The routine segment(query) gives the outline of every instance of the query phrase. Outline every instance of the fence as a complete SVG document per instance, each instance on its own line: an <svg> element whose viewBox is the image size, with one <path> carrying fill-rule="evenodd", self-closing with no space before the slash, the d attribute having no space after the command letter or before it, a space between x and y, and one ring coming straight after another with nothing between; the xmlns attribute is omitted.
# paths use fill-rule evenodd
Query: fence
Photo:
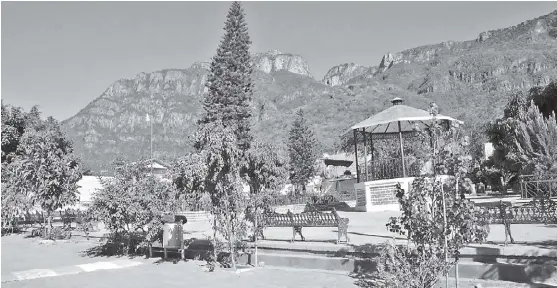
<svg viewBox="0 0 557 288"><path fill-rule="evenodd" d="M519 177L520 183L521 197L524 198L541 197L550 198L557 197L557 175L522 175Z"/></svg>
<svg viewBox="0 0 557 288"><path fill-rule="evenodd" d="M400 158L386 158L382 159L377 159L373 161L369 161L367 165L367 171L366 168L366 164L359 165L360 181L367 181L389 179L403 178L404 176L402 164ZM404 159L405 167L406 177L416 177L420 175L422 170L427 167L426 162L416 157L409 157Z"/></svg>

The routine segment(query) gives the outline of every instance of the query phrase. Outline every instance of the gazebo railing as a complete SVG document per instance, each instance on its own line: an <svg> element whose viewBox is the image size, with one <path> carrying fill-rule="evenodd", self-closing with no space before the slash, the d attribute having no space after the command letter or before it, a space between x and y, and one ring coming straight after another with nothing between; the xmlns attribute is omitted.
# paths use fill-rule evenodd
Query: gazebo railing
<svg viewBox="0 0 557 288"><path fill-rule="evenodd" d="M416 157L410 157L405 159L405 172L404 174L402 164L400 158L383 158L372 161L368 161L367 172L367 177L366 175L365 164L359 165L360 182L388 179L393 179L407 177L418 177L424 169L427 169L427 164Z"/></svg>

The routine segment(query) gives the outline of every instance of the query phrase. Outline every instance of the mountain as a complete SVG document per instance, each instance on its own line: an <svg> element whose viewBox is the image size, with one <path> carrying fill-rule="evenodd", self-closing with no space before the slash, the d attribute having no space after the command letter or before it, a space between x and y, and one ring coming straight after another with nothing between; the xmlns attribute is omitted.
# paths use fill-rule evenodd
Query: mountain
<svg viewBox="0 0 557 288"><path fill-rule="evenodd" d="M448 41L443 43L418 47L396 53L386 53L377 66L368 66L351 63L332 67L320 82L311 76L309 66L301 56L277 51L254 54L252 58L256 69L253 75L255 86L252 107L255 134L282 147L296 109L303 108L314 128L324 151L333 152L339 143L339 136L352 125L386 108L394 97L405 98L405 104L426 109L431 101L436 102L443 113L464 120L472 129L499 116L508 95L514 90L524 90L537 85L545 85L557 77L557 10L547 15L525 22L513 27L480 33L477 39L460 42ZM202 113L201 104L210 63L198 62L186 69L172 69L138 74L135 78L118 80L96 99L62 124L88 168L98 171L119 156L132 160L150 155L150 127L145 118L149 112L153 123L153 157L168 161L190 151L196 121Z"/></svg>

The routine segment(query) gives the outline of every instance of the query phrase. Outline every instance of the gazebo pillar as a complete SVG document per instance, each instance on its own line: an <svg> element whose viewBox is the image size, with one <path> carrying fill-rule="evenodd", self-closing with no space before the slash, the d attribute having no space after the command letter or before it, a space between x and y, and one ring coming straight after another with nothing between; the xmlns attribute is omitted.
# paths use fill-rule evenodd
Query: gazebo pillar
<svg viewBox="0 0 557 288"><path fill-rule="evenodd" d="M403 174L403 178L406 178L406 173L404 157L403 139L401 125L400 121L398 121L399 136L400 148L401 154L402 170Z"/></svg>
<svg viewBox="0 0 557 288"><path fill-rule="evenodd" d="M362 128L363 139L364 147L364 168L365 178L364 176L365 181L368 181L368 169L367 152L367 148L366 133L365 128Z"/></svg>
<svg viewBox="0 0 557 288"><path fill-rule="evenodd" d="M373 133L370 133L370 141L371 159L371 179L374 180L375 175L374 171L375 171L374 151L375 151L373 143Z"/></svg>
<svg viewBox="0 0 557 288"><path fill-rule="evenodd" d="M359 168L358 160L357 143L357 129L354 129L353 132L354 140L355 158L356 169L357 183L361 182L360 181L360 177Z"/></svg>

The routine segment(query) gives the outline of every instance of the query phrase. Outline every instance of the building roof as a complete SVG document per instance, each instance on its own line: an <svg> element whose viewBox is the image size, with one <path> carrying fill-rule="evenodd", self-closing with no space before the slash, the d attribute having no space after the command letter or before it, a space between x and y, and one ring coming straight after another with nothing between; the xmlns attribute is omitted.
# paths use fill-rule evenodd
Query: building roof
<svg viewBox="0 0 557 288"><path fill-rule="evenodd" d="M152 159L152 163L153 169L169 169L170 167L170 165L166 163L156 159ZM151 167L151 163L149 163L146 165L149 169ZM130 164L134 165L138 163L137 162L133 162ZM150 162L149 158L148 160L143 160L146 162Z"/></svg>
<svg viewBox="0 0 557 288"><path fill-rule="evenodd" d="M400 104L396 104L388 108L351 127L350 130L366 128L367 132L374 134L399 133L398 122L401 124L401 132L408 132L415 131L416 128L424 129L430 126L433 116L428 112L424 110ZM453 118L439 114L436 117L437 119L462 124L463 122ZM392 100L395 103L401 103L401 98Z"/></svg>

